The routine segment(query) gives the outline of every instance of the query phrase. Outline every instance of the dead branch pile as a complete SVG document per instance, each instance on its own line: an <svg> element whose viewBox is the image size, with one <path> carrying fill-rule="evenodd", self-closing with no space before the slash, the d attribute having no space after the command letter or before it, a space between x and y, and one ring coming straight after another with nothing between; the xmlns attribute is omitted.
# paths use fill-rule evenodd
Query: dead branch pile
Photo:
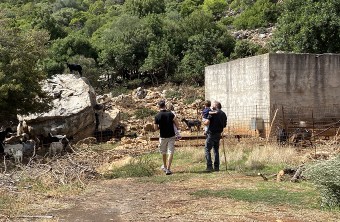
<svg viewBox="0 0 340 222"><path fill-rule="evenodd" d="M2 169L2 173L0 173L0 187L6 188L8 190L16 190L17 185L22 181L42 181L46 184L56 184L63 185L77 183L83 186L92 180L101 177L101 173L97 170L102 166L113 162L128 156L136 156L156 150L157 146L150 142L145 145L146 141L141 142L137 139L123 139L120 146L114 148L110 147L106 149L99 146L81 145L72 147L72 153L67 153L61 156L58 156L51 158L44 156L36 155L30 158L26 165L15 165L13 161L4 159Z"/></svg>
<svg viewBox="0 0 340 222"><path fill-rule="evenodd" d="M277 183L278 182L289 180L292 182L298 182L305 179L303 175L303 172L305 169L304 165L300 165L299 167L295 168L286 168L282 170L281 170L276 174L271 175L267 175L267 176L261 173L258 173L258 175L262 177L264 181L268 181L270 179L276 179Z"/></svg>

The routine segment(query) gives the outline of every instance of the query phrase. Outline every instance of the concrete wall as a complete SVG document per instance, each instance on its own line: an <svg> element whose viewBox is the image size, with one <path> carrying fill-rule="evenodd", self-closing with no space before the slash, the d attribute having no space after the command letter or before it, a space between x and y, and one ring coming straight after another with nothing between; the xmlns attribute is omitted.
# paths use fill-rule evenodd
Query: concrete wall
<svg viewBox="0 0 340 222"><path fill-rule="evenodd" d="M205 98L212 101L217 100L222 103L223 110L227 113L229 125L238 123L245 125L248 129L251 122L251 118L259 117L268 121L269 117L270 94L269 93L269 54L264 54L264 55L241 59L221 64L209 66L205 68Z"/></svg>
<svg viewBox="0 0 340 222"><path fill-rule="evenodd" d="M270 104L276 104L285 105L289 107L297 106L310 107L332 106L334 104L340 104L340 54L324 54L320 55L312 54L270 54L269 58L270 70Z"/></svg>
<svg viewBox="0 0 340 222"><path fill-rule="evenodd" d="M211 100L217 100L221 102L228 116L230 125L240 123L245 124L250 123L252 117L258 117L263 118L267 127L272 117L269 111L273 105L283 105L286 107L322 107L331 106L334 104L340 104L340 54L324 54L320 55L312 54L277 54L272 53L236 60L226 63L209 66L205 68L205 98ZM334 113L339 116L340 111L337 107Z"/></svg>

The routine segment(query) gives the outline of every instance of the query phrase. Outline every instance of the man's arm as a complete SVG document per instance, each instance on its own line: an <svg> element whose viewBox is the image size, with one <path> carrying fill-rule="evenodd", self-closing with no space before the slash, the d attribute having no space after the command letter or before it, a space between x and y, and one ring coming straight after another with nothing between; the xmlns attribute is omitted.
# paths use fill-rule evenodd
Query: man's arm
<svg viewBox="0 0 340 222"><path fill-rule="evenodd" d="M154 121L154 129L156 132L159 128L159 124L157 123L159 123L157 117L157 116L156 114Z"/></svg>
<svg viewBox="0 0 340 222"><path fill-rule="evenodd" d="M225 113L224 112L224 116L223 127L224 129L227 125L227 117Z"/></svg>
<svg viewBox="0 0 340 222"><path fill-rule="evenodd" d="M207 120L203 121L203 123L206 127L207 126L210 124L210 119L205 119Z"/></svg>
<svg viewBox="0 0 340 222"><path fill-rule="evenodd" d="M215 110L211 110L210 112L209 110L209 115L217 114L217 111Z"/></svg>
<svg viewBox="0 0 340 222"><path fill-rule="evenodd" d="M179 123L176 117L173 119L173 122L178 130L179 130Z"/></svg>

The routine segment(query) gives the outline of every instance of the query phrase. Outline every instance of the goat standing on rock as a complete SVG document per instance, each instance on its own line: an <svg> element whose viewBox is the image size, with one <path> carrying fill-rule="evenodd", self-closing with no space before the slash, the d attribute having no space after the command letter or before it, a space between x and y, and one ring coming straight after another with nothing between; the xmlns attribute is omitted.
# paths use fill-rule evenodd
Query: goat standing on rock
<svg viewBox="0 0 340 222"><path fill-rule="evenodd" d="M6 128L4 131L0 131L0 154L4 154L4 143L5 139L9 134L13 132L11 128L10 127Z"/></svg>
<svg viewBox="0 0 340 222"><path fill-rule="evenodd" d="M185 123L192 133L192 127L194 127L198 130L196 131L200 131L201 123L201 121L197 120L187 120L184 118L180 121L184 122L185 122Z"/></svg>
<svg viewBox="0 0 340 222"><path fill-rule="evenodd" d="M77 71L81 77L82 75L82 67L78 64L72 64L66 63L68 68L69 68L70 72L73 73L73 71Z"/></svg>

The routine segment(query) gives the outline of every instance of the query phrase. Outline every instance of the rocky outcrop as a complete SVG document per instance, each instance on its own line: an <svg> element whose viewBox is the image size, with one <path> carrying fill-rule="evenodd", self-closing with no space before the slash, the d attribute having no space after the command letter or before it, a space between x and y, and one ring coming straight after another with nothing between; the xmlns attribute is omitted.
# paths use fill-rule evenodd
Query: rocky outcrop
<svg viewBox="0 0 340 222"><path fill-rule="evenodd" d="M138 87L136 90L136 97L139 99L144 99L146 96L147 95L147 91L141 87Z"/></svg>
<svg viewBox="0 0 340 222"><path fill-rule="evenodd" d="M115 128L118 124L120 120L120 110L115 108L112 108L112 109L104 111L97 112L98 114L99 125L98 126L98 131L109 130L107 129L115 130Z"/></svg>
<svg viewBox="0 0 340 222"><path fill-rule="evenodd" d="M24 120L27 125L28 133L32 135L42 135L47 136L50 131L53 134L65 134L68 136L72 136L77 140L92 136L95 129L95 116L94 107L96 104L96 97L94 89L91 86L86 78L80 78L71 74L62 74L60 75L56 75L51 79L46 80L43 84L43 90L48 92L53 98L53 102L52 100L53 107L49 112L29 115L27 116L18 116L19 121Z"/></svg>

